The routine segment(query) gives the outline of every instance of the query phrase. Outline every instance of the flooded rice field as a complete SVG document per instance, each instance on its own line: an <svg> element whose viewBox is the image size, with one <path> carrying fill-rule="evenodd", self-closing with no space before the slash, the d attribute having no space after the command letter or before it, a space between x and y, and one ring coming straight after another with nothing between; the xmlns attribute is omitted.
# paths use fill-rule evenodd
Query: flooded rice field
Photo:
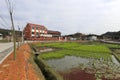
<svg viewBox="0 0 120 80"><path fill-rule="evenodd" d="M64 58L58 59L53 59L47 60L48 65L53 68L57 71L61 71L59 72L63 71L72 70L70 69L76 68L80 66L80 64L86 64L91 61L93 60L85 58L84 58L73 56L65 56Z"/></svg>
<svg viewBox="0 0 120 80"><path fill-rule="evenodd" d="M120 68L119 53L118 49L117 51L111 50L114 49L119 48L120 47L116 45L106 44L97 43L91 44L87 44L69 43L62 43L62 46L61 43L50 43L48 44L44 44L40 45L38 49L37 48L37 52L40 52L40 56L39 54L38 58L42 58L45 62L49 69L56 71L57 73L61 75L64 80L120 80Z"/></svg>
<svg viewBox="0 0 120 80"><path fill-rule="evenodd" d="M47 64L53 69L59 73L64 79L65 80L96 80L97 78L101 80L119 80L120 78L120 67L116 61L116 60L112 62L110 61L105 62L105 61L101 59L102 60L91 59L79 57L73 56L65 56L64 58L56 59L52 59L46 60ZM112 63L115 62L117 63Z"/></svg>

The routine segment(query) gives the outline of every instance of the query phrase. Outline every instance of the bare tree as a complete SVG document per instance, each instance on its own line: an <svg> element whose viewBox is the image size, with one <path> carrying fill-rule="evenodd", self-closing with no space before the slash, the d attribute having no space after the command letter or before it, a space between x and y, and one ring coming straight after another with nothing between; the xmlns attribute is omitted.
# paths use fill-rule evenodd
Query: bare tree
<svg viewBox="0 0 120 80"><path fill-rule="evenodd" d="M8 23L3 16L0 15L0 19L1 19L0 23L3 27L8 28Z"/></svg>
<svg viewBox="0 0 120 80"><path fill-rule="evenodd" d="M11 24L12 28L12 33L14 46L14 60L16 60L16 38L14 25L13 14L13 2L10 0L5 0L7 5L10 17Z"/></svg>

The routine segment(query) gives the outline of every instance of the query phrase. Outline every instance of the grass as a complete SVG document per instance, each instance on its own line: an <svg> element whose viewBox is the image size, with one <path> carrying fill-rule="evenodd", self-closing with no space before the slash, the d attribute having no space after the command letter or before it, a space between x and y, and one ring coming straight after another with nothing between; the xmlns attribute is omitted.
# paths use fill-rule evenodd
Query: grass
<svg viewBox="0 0 120 80"><path fill-rule="evenodd" d="M38 59L46 59L61 58L65 57L66 55L71 56L75 56L87 58L94 58L94 59L95 61L88 63L90 64L85 65L84 64L82 68L85 68L82 70L86 70L88 69L87 73L88 72L90 72L91 75L91 71L93 71L93 75L94 73L96 78L97 79L101 79L101 76L103 76L109 79L111 78L111 79L117 76L113 76L115 75L119 75L119 71L115 69L119 69L116 65L111 62L111 63L109 62L108 64L108 61L112 61L111 55L112 51L111 53L111 48L116 49L114 50L119 49L116 51L116 55L120 58L120 48L119 50L120 46L118 45L112 44L98 43L94 42L96 43L77 43L73 42L69 42L65 43L45 43L34 45L33 46L37 48L38 47L45 47L60 48L52 52L49 52L41 54L38 57ZM105 60L95 60L96 59L101 59L101 58ZM109 72L110 74L110 75L108 74ZM104 65L101 65L102 64ZM95 70L95 73L94 72Z"/></svg>
<svg viewBox="0 0 120 80"><path fill-rule="evenodd" d="M44 44L46 43L42 44L38 44L37 47L44 47L42 46L51 47L64 49L75 50L85 51L94 52L104 52L102 53L106 52L104 53L109 52L110 52L110 50L104 46L102 45L98 45L94 44L96 45L91 44L93 45L86 44L82 44L74 42L69 42L65 43L50 43Z"/></svg>
<svg viewBox="0 0 120 80"><path fill-rule="evenodd" d="M113 60L111 58L111 54L110 54L111 52L109 48L120 48L120 46L112 44L108 44L96 43L84 43L68 42L61 42L63 43L59 42L61 43L41 43L36 45L32 45L38 47L44 47L42 46L46 47L50 47L62 49L57 51L52 52L48 52L44 54L42 54L38 57L42 57L44 59L59 58L61 58L67 55L73 56L77 56L89 58L94 58L98 59L103 58L105 60L111 60L109 61Z"/></svg>
<svg viewBox="0 0 120 80"><path fill-rule="evenodd" d="M89 58L94 58L98 59L103 58L105 60L111 60L111 57L109 53L93 53L85 51L84 52L82 51L66 50L59 50L61 51L51 52L46 53L48 54L43 54L38 57L42 57L44 59L59 58L61 58L67 55L72 56L77 56Z"/></svg>

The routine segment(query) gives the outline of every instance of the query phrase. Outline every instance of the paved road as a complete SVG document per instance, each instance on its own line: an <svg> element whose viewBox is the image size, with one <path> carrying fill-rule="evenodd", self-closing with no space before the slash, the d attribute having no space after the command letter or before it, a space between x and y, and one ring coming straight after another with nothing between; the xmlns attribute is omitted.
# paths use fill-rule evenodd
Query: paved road
<svg viewBox="0 0 120 80"><path fill-rule="evenodd" d="M9 55L13 50L13 43L12 42L10 43L0 43L0 65L2 63L7 56L9 56Z"/></svg>
<svg viewBox="0 0 120 80"><path fill-rule="evenodd" d="M102 40L102 42L115 44L120 44L120 42L112 41L108 41Z"/></svg>

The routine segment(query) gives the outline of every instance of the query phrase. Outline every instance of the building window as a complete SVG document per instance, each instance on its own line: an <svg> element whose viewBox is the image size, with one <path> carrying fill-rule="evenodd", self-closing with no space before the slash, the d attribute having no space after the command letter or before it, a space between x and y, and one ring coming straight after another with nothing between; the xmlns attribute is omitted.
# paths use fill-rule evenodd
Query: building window
<svg viewBox="0 0 120 80"><path fill-rule="evenodd" d="M32 29L34 29L34 26L32 26Z"/></svg>
<svg viewBox="0 0 120 80"><path fill-rule="evenodd" d="M41 30L45 29L41 27Z"/></svg>
<svg viewBox="0 0 120 80"><path fill-rule="evenodd" d="M37 32L36 34L38 35L40 33Z"/></svg>
<svg viewBox="0 0 120 80"><path fill-rule="evenodd" d="M38 30L38 27L36 27L36 30Z"/></svg>
<svg viewBox="0 0 120 80"><path fill-rule="evenodd" d="M37 31L36 36L37 37L39 37L39 33Z"/></svg>
<svg viewBox="0 0 120 80"><path fill-rule="evenodd" d="M31 33L34 34L34 32Z"/></svg>

